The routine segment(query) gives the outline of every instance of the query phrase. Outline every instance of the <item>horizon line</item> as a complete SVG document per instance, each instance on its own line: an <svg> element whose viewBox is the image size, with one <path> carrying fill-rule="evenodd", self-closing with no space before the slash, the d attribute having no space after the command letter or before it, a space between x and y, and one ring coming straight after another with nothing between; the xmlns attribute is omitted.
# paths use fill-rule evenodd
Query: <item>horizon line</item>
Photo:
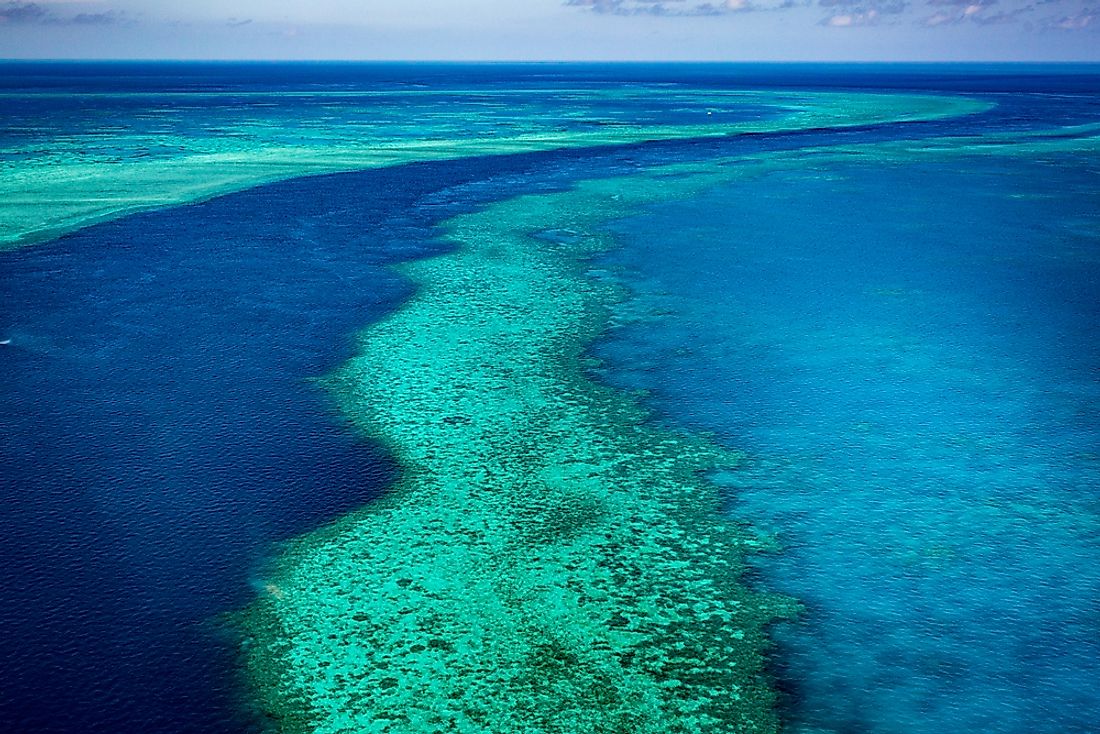
<svg viewBox="0 0 1100 734"><path fill-rule="evenodd" d="M896 60L874 59L785 59L781 60L755 59L740 60L688 59L416 59L385 58L373 59L312 58L292 59L264 58L231 58L221 57L199 58L111 57L81 57L77 58L55 57L0 57L0 63L155 63L326 64L375 64L508 65L591 64L639 65L808 65L961 65L1043 65L1052 66L1091 65L1100 66L1100 58L1084 60L1046 59L1021 60L993 59L938 59L930 60L908 59Z"/></svg>

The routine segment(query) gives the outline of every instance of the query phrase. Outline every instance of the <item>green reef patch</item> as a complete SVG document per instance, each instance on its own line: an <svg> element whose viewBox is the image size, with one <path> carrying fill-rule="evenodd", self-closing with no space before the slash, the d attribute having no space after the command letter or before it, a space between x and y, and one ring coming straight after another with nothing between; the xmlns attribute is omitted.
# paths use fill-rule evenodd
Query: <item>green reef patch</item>
<svg viewBox="0 0 1100 734"><path fill-rule="evenodd" d="M350 93L328 92L293 93L75 94L89 107L125 103L127 112L104 118L85 130L35 128L33 136L0 142L0 250L45 241L76 229L136 212L186 203L297 176L383 167L421 161L812 128L830 128L933 119L974 113L987 108L987 103L967 98L945 96L713 90L636 85L615 89L473 90ZM655 105L676 106L680 120L674 124L656 122ZM0 93L0 103L48 98L49 92ZM191 118L190 109L202 110L201 123Z"/></svg>
<svg viewBox="0 0 1100 734"><path fill-rule="evenodd" d="M725 518L709 471L736 466L738 455L711 442L655 425L629 396L592 380L586 346L604 332L629 295L590 263L615 244L604 226L652 204L770 175L828 176L838 162L896 165L949 155L1069 155L1097 149L1097 130L1078 129L1073 136L1034 134L828 147L656 167L630 176L582 182L561 193L521 196L445 222L445 237L456 245L449 253L400 267L418 289L403 309L362 333L356 357L325 380L356 427L387 447L400 464L400 479L382 499L286 546L273 564L264 592L244 614L246 669L263 710L281 732L677 733L779 731L774 696L763 668L767 624L796 611L794 601L750 590L740 579L746 557L767 542Z"/></svg>
<svg viewBox="0 0 1100 734"><path fill-rule="evenodd" d="M401 465L401 478L386 496L327 527L291 542L273 563L264 592L243 616L247 670L261 707L279 731L289 732L429 732L554 733L775 732L780 728L764 666L767 624L796 610L791 600L750 590L740 579L746 557L767 543L722 515L719 493L707 472L736 465L739 456L702 438L660 427L628 396L592 380L586 346L604 332L629 295L590 262L614 245L605 224L671 198L689 197L716 185L774 175L829 176L839 162L891 165L948 155L1061 156L1096 150L1096 130L1079 129L1073 137L1034 134L811 149L658 167L629 176L579 183L569 191L516 197L446 222L445 237L456 246L447 254L401 266L418 290L405 307L361 334L357 356L325 381L357 428L386 445Z"/></svg>
<svg viewBox="0 0 1100 734"><path fill-rule="evenodd" d="M520 197L450 221L447 234L458 246L452 253L402 267L420 289L409 304L363 334L358 356L328 380L355 423L388 445L401 464L402 478L387 496L333 525L293 542L280 557L262 596L247 614L249 670L267 713L289 732L776 732L772 690L763 674L764 626L791 607L787 601L754 593L739 582L744 557L758 541L721 515L718 491L702 474L738 458L707 442L652 426L635 403L587 378L584 348L605 328L609 305L623 296L616 286L586 275L587 259L611 245L594 227L664 193L667 184L659 177L637 177L628 188L615 181L583 183L570 192Z"/></svg>

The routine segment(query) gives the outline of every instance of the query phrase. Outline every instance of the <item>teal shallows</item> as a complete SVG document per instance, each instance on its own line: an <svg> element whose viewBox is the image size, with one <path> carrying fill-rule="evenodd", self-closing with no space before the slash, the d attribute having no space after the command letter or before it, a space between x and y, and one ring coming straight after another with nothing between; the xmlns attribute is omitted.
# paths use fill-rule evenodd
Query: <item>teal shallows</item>
<svg viewBox="0 0 1100 734"><path fill-rule="evenodd" d="M309 174L398 165L409 162L582 147L811 128L844 127L890 122L936 119L986 110L988 103L961 97L813 92L757 92L628 85L599 90L559 87L520 94L508 89L453 89L441 91L382 90L352 94L314 90L307 94L210 92L179 94L89 93L75 96L90 110L105 110L73 128L32 115L22 128L9 126L0 142L0 249L41 242L88 225L134 212L196 201L269 182ZM29 91L0 95L0 105L12 108L49 102L52 92ZM656 113L668 107L680 110L674 115Z"/></svg>
<svg viewBox="0 0 1100 734"><path fill-rule="evenodd" d="M932 734L963 730L1002 734L1095 734L1100 716L1100 650L1094 600L1100 598L1100 469L1095 448L1100 445L1100 341L1095 338L1100 316L1100 138L1064 127L1045 135L976 137L968 143L939 139L807 157L803 167L718 186L702 195L660 206L612 225L622 246L599 264L622 279L648 308L595 347L609 365L599 372L623 388L652 390L645 402L684 430L710 430L748 456L725 477L737 517L782 534L783 552L751 559L768 588L795 595L810 611L773 631L786 689L783 710L786 733Z"/></svg>
<svg viewBox="0 0 1100 734"><path fill-rule="evenodd" d="M365 333L360 354L330 380L355 422L389 444L405 474L388 496L323 531L299 539L284 553L246 623L252 636L251 671L267 708L287 731L335 732L775 732L772 693L762 675L763 627L788 605L749 591L737 581L743 556L756 542L719 516L717 492L699 473L737 459L707 443L647 426L643 412L619 394L585 379L583 349L605 326L607 305L620 295L611 286L586 277L584 260L609 245L604 239L579 233L663 191L661 179L637 179L627 201L618 181L587 183L567 193L517 198L450 222L449 234L460 250L403 268L421 290L405 308ZM554 237L530 236L552 228Z"/></svg>
<svg viewBox="0 0 1100 734"><path fill-rule="evenodd" d="M898 145L829 148L662 167L641 175L583 183L564 193L519 197L449 222L448 234L459 249L403 268L420 290L405 308L363 334L359 355L329 380L355 424L387 444L402 463L404 477L385 499L291 545L272 571L266 593L249 612L250 670L265 707L287 731L679 732L776 730L772 694L761 674L764 624L791 609L788 602L751 593L737 582L744 555L757 542L718 517L716 491L699 473L737 460L711 444L647 425L644 412L622 395L586 379L584 348L607 325L608 307L624 294L586 271L586 261L612 244L595 229L648 203L696 193L718 182L794 170L858 156L892 165L926 155L1007 154L1094 147L1096 138L1038 140L1020 135L986 151L970 137L938 142L934 150Z"/></svg>

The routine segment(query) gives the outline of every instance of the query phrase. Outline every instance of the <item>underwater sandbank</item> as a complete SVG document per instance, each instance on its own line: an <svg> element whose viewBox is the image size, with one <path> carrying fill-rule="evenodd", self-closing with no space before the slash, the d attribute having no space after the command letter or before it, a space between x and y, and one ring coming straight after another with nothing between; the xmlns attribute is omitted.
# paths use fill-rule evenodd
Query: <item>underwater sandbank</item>
<svg viewBox="0 0 1100 734"><path fill-rule="evenodd" d="M804 163L762 156L664 167L640 175L581 183L567 192L523 196L447 222L453 252L401 267L419 290L404 308L363 333L358 355L327 382L356 426L391 449L403 476L385 498L287 546L268 577L268 590L246 614L249 671L265 711L286 731L754 731L778 731L773 692L763 671L767 624L793 608L791 602L751 591L738 580L744 557L760 543L721 515L718 491L702 474L735 463L738 457L699 438L655 428L632 400L589 379L584 348L606 328L609 306L625 296L616 286L587 272L586 261L614 244L598 228L649 203L696 192L724 179Z"/></svg>
<svg viewBox="0 0 1100 734"><path fill-rule="evenodd" d="M587 277L585 260L611 244L590 228L665 190L665 182L656 178L624 198L618 181L586 183L566 193L520 197L450 221L447 236L461 246L451 253L402 267L420 290L404 308L365 332L358 356L330 378L330 386L356 424L389 447L400 463L403 477L385 498L289 546L268 578L269 590L247 614L251 674L265 709L287 731L774 732L773 694L763 673L764 626L790 604L752 592L737 581L743 558L758 542L721 516L719 494L701 472L737 461L735 456L701 440L649 426L644 412L622 395L587 379L584 347L604 329L608 304L623 295L612 285Z"/></svg>
<svg viewBox="0 0 1100 734"><path fill-rule="evenodd" d="M937 119L986 110L989 104L965 97L823 92L760 92L634 87L611 90L582 90L543 102L537 109L506 115L515 98L501 91L470 90L471 103L462 104L462 91L448 94L459 102L440 103L410 118L407 106L409 91L351 95L370 101L370 107L333 107L337 102L347 106L349 94L311 92L318 104L287 118L263 103L264 95L206 93L185 95L187 105L226 105L225 99L249 101L221 113L227 118L223 126L186 126L179 122L180 110L163 107L170 95L86 95L93 106L104 98L131 97L150 105L139 117L146 130L126 130L127 119L113 120L114 127L35 137L5 147L0 162L0 249L49 240L76 229L139 211L203 200L214 196L296 176L383 167L419 161L680 139L701 138L813 128L834 128ZM699 124L632 123L630 113L648 96L695 111ZM7 97L30 100L49 95L21 92ZM737 109L769 110L743 119ZM583 105L599 99L602 115ZM277 101L285 92L266 95Z"/></svg>
<svg viewBox="0 0 1100 734"><path fill-rule="evenodd" d="M926 155L985 155L990 151L976 138L900 143L810 149L659 167L638 175L580 183L566 192L521 196L446 223L454 251L400 268L419 288L407 306L362 334L358 355L327 382L356 426L387 446L400 463L403 477L385 498L287 546L270 572L267 591L245 615L248 670L263 707L283 731L777 732L773 693L763 669L767 623L794 610L793 602L751 591L739 579L745 557L762 542L721 515L718 491L702 474L737 462L736 455L705 440L656 427L629 397L590 380L585 348L607 327L609 308L626 295L586 263L615 244L600 228L650 203L692 195L721 182L783 170L812 171L816 162L859 156L891 164ZM1095 135L998 137L993 150L1028 155L1096 147Z"/></svg>

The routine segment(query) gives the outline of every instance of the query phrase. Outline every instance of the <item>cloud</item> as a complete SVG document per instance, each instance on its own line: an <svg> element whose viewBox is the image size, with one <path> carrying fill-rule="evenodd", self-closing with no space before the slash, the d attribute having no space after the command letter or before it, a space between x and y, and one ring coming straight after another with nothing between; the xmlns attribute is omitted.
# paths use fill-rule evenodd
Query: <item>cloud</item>
<svg viewBox="0 0 1100 734"><path fill-rule="evenodd" d="M818 6L827 9L827 14L818 24L833 28L846 28L878 25L885 22L896 22L896 18L904 13L909 7L909 0L819 0Z"/></svg>
<svg viewBox="0 0 1100 734"><path fill-rule="evenodd" d="M922 26L931 27L969 23L980 25L1000 25L1014 22L1022 16L1032 13L1041 5L1046 5L1058 2L1058 0L1042 0L1001 8L998 0L928 0L927 5L939 8L936 12L922 19Z"/></svg>
<svg viewBox="0 0 1100 734"><path fill-rule="evenodd" d="M109 9L97 12L66 13L59 10L57 5L44 4L33 2L7 2L0 5L0 24L93 26L113 24L125 20L123 12Z"/></svg>
<svg viewBox="0 0 1100 734"><path fill-rule="evenodd" d="M1070 14L1048 18L1044 25L1048 28L1065 31L1100 30L1100 9L1091 7L1080 8L1077 12Z"/></svg>
<svg viewBox="0 0 1100 734"><path fill-rule="evenodd" d="M819 0L819 6L834 12L872 12L883 15L894 15L903 13L909 6L908 0Z"/></svg>
<svg viewBox="0 0 1100 734"><path fill-rule="evenodd" d="M120 12L110 10L108 11L93 13L80 13L68 19L68 23L76 25L104 25L113 24L121 21L124 18Z"/></svg>
<svg viewBox="0 0 1100 734"><path fill-rule="evenodd" d="M1100 30L1100 8L1095 0L717 0L564 0L565 5L604 15L681 17L728 16L755 11L781 11L815 5L826 12L817 24L831 28L849 28L882 25L914 24L928 28L963 25L992 26L1014 23L1030 18L1034 23L1029 27L1062 30ZM1043 8L1049 11L1060 7L1062 14L1042 17Z"/></svg>
<svg viewBox="0 0 1100 734"><path fill-rule="evenodd" d="M781 10L803 4L794 0L766 0L762 2L755 0L718 0L717 2L692 0L564 0L567 6L582 8L597 14L625 16L639 16L646 15L655 16L690 17L733 15L741 13L764 10Z"/></svg>
<svg viewBox="0 0 1100 734"><path fill-rule="evenodd" d="M933 27L963 23L969 21L977 21L988 7L996 4L997 0L928 0L928 6L941 8L931 15L924 18L923 25Z"/></svg>
<svg viewBox="0 0 1100 734"><path fill-rule="evenodd" d="M833 14L827 16L820 21L820 24L828 27L839 28L843 28L874 25L878 24L881 15L873 9L863 12L854 12Z"/></svg>
<svg viewBox="0 0 1100 734"><path fill-rule="evenodd" d="M49 19L50 15L44 7L35 3L20 3L12 2L0 6L0 22L7 23L38 23L45 22Z"/></svg>

